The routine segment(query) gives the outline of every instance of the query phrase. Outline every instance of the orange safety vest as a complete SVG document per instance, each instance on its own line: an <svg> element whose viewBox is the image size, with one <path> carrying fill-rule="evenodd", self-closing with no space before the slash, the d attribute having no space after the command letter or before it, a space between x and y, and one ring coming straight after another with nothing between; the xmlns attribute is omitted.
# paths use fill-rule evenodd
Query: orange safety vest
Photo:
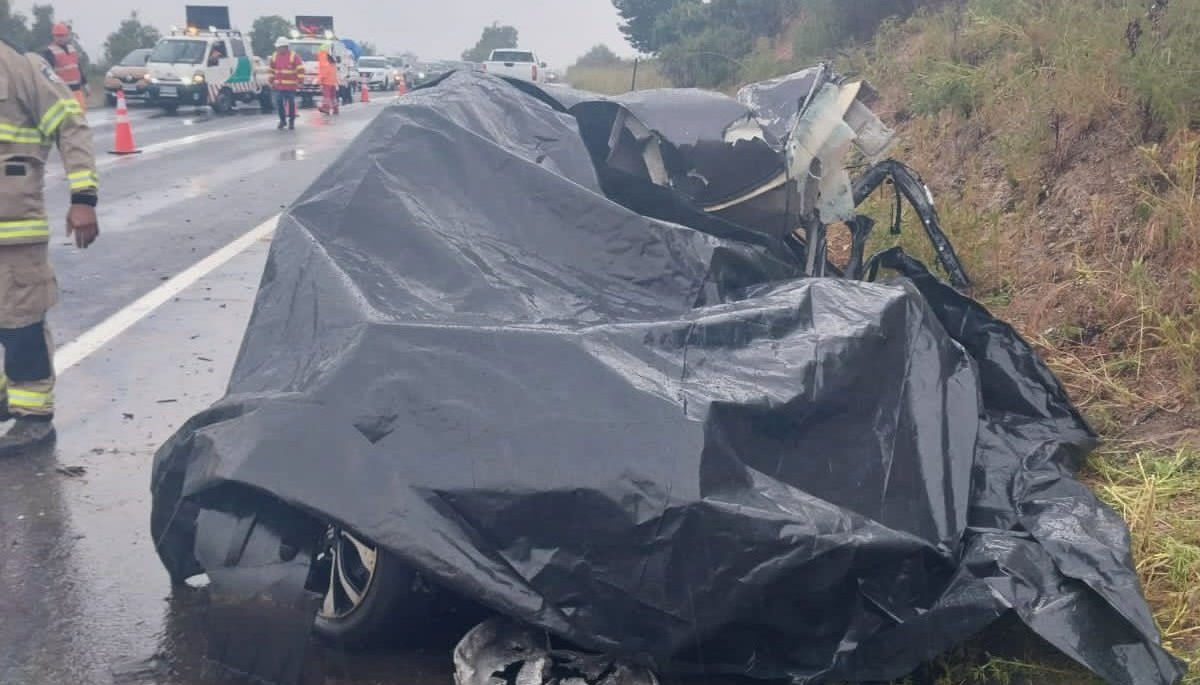
<svg viewBox="0 0 1200 685"><path fill-rule="evenodd" d="M330 54L322 51L319 55L319 81L322 86L338 86L338 81L337 66Z"/></svg>
<svg viewBox="0 0 1200 685"><path fill-rule="evenodd" d="M58 76L72 89L76 89L81 86L83 77L79 55L76 51L68 51L54 42L48 48L54 59L53 66Z"/></svg>
<svg viewBox="0 0 1200 685"><path fill-rule="evenodd" d="M285 55L278 50L273 57L270 65L273 79L272 88L277 91L295 91L299 89L300 79L304 72L303 62L297 53L290 51Z"/></svg>

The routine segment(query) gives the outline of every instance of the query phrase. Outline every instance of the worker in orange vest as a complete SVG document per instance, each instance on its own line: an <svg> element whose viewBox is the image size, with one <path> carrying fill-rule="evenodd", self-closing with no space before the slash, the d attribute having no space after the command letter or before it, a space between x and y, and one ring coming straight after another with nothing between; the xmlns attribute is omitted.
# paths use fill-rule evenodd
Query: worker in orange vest
<svg viewBox="0 0 1200 685"><path fill-rule="evenodd" d="M286 37L279 37L275 42L276 51L270 60L271 76L271 86L275 93L280 121L278 127L281 130L285 128L294 129L297 109L296 98L301 79L305 72L303 62L299 55L290 49L290 43Z"/></svg>
<svg viewBox="0 0 1200 685"><path fill-rule="evenodd" d="M71 28L63 23L57 23L52 28L53 41L40 54L54 69L59 78L68 86L79 105L86 113L86 98L90 91L80 58L80 52L73 43Z"/></svg>
<svg viewBox="0 0 1200 685"><path fill-rule="evenodd" d="M326 114L332 113L336 115L340 113L340 104L338 94L338 81L337 66L331 54L328 46L323 46L318 53L318 61L319 69L318 78L322 88L323 100L320 111Z"/></svg>

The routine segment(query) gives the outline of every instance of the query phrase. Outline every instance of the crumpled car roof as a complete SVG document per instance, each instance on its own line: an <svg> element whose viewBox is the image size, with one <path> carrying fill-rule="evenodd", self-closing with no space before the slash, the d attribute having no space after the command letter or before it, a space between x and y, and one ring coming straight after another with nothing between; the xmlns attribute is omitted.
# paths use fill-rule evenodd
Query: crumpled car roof
<svg viewBox="0 0 1200 685"><path fill-rule="evenodd" d="M431 582L573 644L666 672L705 671L802 682L897 679L1009 614L1111 683L1177 683L1183 667L1165 652L1132 568L1126 525L1072 475L1097 439L1053 375L1015 331L899 251L881 258L903 277L881 283L798 277L798 266L770 248L643 215L607 198L574 115L491 75L457 73L386 108L283 215L226 397L183 427L155 457L156 543L168 566L195 565L188 546L224 548L236 533L229 518L196 516L258 495L356 531L420 571Z"/></svg>

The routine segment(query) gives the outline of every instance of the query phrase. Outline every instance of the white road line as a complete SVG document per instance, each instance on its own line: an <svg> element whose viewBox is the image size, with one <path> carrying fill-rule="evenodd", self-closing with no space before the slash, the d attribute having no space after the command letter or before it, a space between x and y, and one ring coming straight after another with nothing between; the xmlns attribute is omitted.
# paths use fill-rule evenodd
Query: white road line
<svg viewBox="0 0 1200 685"><path fill-rule="evenodd" d="M217 130L183 137L141 147L141 156L149 155L167 150L191 145L213 139L259 129L270 128L260 123L244 126ZM97 160L96 167L103 168L122 161L127 158L121 157L108 156Z"/></svg>
<svg viewBox="0 0 1200 685"><path fill-rule="evenodd" d="M276 125L276 120L265 121L265 116L264 120L248 125L231 128L224 128L174 139L140 147L141 154L126 156L111 156L106 150L96 149L95 154L97 161L95 166L98 170L133 159L143 158L147 156L169 150L188 146L214 139L251 131L260 130L274 129ZM64 177L60 170L47 171L44 177L46 181L56 180ZM369 103L361 103L370 107L375 101ZM136 128L134 134L136 142Z"/></svg>
<svg viewBox="0 0 1200 685"><path fill-rule="evenodd" d="M128 329L167 302L250 247L256 242L265 238L273 232L281 215L277 214L165 282L78 337L59 348L55 353L54 364L56 372L60 374L76 365L103 348Z"/></svg>

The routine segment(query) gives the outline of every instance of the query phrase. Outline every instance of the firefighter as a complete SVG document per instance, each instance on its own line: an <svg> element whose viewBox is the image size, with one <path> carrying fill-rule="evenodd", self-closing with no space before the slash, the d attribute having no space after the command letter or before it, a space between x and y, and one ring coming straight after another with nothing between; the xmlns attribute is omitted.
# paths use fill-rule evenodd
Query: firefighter
<svg viewBox="0 0 1200 685"><path fill-rule="evenodd" d="M52 28L53 41L40 54L52 66L59 77L69 88L82 109L86 112L86 97L90 91L79 53L72 41L72 31L65 23L57 23Z"/></svg>
<svg viewBox="0 0 1200 685"><path fill-rule="evenodd" d="M288 128L294 130L297 109L296 96L304 70L303 60L290 49L290 43L286 37L279 37L275 43L276 51L271 60L271 86L275 93L280 122L277 129Z"/></svg>
<svg viewBox="0 0 1200 685"><path fill-rule="evenodd" d="M98 185L91 135L82 110L68 86L40 56L25 53L0 40L0 66L8 95L0 101L0 238L0 344L4 349L4 376L0 386L0 421L15 420L0 440L0 456L14 454L55 439L53 426L55 377L50 336L45 319L58 297L56 278L48 257L49 226L42 193L43 173L52 146L56 146L63 161L70 192L66 231L80 249L90 246L99 234L96 212Z"/></svg>
<svg viewBox="0 0 1200 685"><path fill-rule="evenodd" d="M338 81L337 66L330 51L330 46L324 45L318 53L319 81L322 88L323 101L320 109L321 113L330 114L340 114L340 105L338 93Z"/></svg>

